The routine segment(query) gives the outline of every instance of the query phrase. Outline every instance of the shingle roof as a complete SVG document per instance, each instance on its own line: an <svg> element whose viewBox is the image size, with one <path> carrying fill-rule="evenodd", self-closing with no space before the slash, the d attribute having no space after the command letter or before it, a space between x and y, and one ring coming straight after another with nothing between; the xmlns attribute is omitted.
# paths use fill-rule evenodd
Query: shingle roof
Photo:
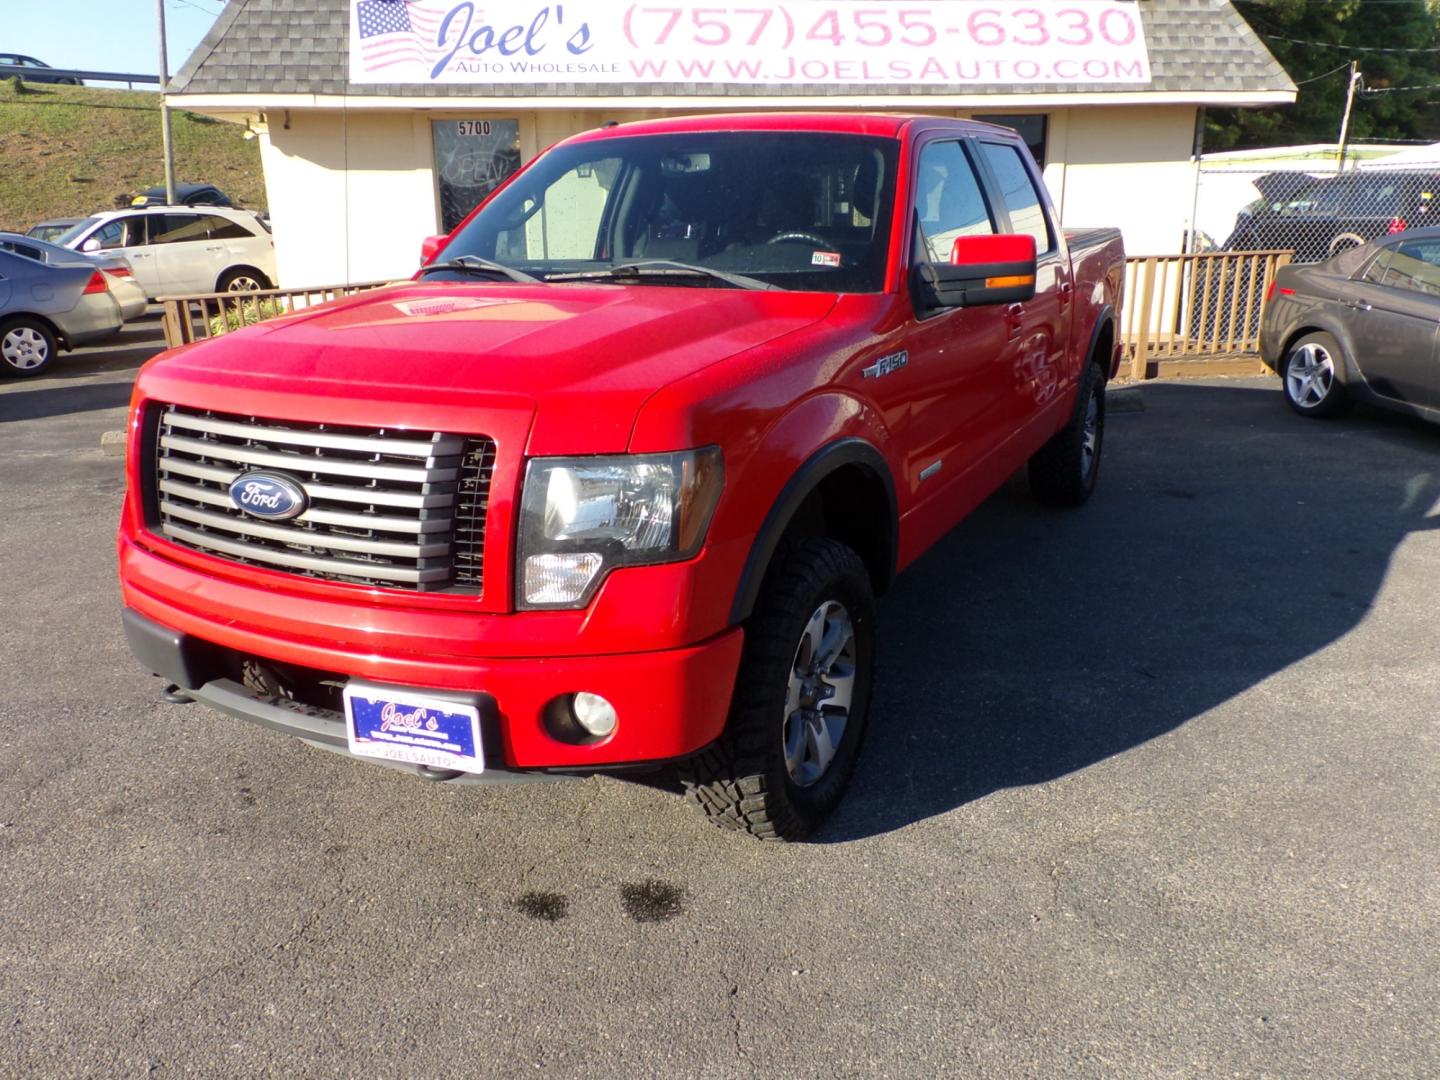
<svg viewBox="0 0 1440 1080"><path fill-rule="evenodd" d="M755 97L814 96L816 87L702 83L387 85L349 83L348 0L230 0L215 25L169 84L168 93L185 95L296 94L402 97L651 97L700 96ZM1228 0L1138 0L1150 54L1153 79L1146 89L1158 93L1295 91L1294 84ZM1000 93L1137 92L1134 84L1063 85L1050 83L1027 86L862 85L825 87L825 94L859 96L979 95Z"/></svg>

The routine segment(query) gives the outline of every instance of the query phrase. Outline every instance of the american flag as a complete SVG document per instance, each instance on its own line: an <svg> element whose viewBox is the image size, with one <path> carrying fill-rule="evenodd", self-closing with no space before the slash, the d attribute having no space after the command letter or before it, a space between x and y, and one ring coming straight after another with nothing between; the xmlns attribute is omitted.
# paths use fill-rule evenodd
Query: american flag
<svg viewBox="0 0 1440 1080"><path fill-rule="evenodd" d="M365 72L372 72L400 64L419 64L428 71L444 53L436 44L436 36L442 17L414 0L359 0L355 8L355 24L358 30L360 62Z"/></svg>

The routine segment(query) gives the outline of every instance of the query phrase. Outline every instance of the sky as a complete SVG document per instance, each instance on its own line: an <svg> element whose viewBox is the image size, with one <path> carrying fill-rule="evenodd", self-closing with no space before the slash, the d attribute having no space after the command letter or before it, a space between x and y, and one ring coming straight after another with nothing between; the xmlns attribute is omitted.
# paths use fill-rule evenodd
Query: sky
<svg viewBox="0 0 1440 1080"><path fill-rule="evenodd" d="M158 62L157 0L0 0L0 50L30 55L54 67L156 75ZM181 67L223 9L225 0L165 0L169 70L172 75Z"/></svg>

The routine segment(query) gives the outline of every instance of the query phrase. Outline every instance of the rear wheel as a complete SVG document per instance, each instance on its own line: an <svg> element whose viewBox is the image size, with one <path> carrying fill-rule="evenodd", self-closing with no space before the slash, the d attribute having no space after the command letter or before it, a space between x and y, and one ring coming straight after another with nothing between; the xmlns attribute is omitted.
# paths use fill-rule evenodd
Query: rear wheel
<svg viewBox="0 0 1440 1080"><path fill-rule="evenodd" d="M9 375L28 377L39 375L52 363L58 350L58 344L54 334L48 326L36 319L21 317L0 323L0 370Z"/></svg>
<svg viewBox="0 0 1440 1080"><path fill-rule="evenodd" d="M1046 505L1076 507L1085 503L1093 492L1099 473L1105 426L1105 376L1098 366L1088 363L1081 377L1074 413L1064 428L1051 438L1029 461L1028 478L1034 498Z"/></svg>
<svg viewBox="0 0 1440 1080"><path fill-rule="evenodd" d="M1347 409L1351 403L1339 373L1343 366L1342 354L1338 343L1332 335L1324 332L1316 332L1304 336L1293 343L1282 360L1280 370L1286 401L1294 411L1305 417L1324 418L1336 416Z"/></svg>
<svg viewBox="0 0 1440 1080"><path fill-rule="evenodd" d="M217 292L252 292L270 288L270 283L264 274L252 268L242 267L229 270L217 282Z"/></svg>
<svg viewBox="0 0 1440 1080"><path fill-rule="evenodd" d="M682 766L681 778L688 794L715 823L765 839L799 840L815 829L839 802L851 777L865 730L873 674L875 604L867 570L856 552L832 539L806 537L787 540L777 553L746 631L745 647L726 731L714 745Z"/></svg>

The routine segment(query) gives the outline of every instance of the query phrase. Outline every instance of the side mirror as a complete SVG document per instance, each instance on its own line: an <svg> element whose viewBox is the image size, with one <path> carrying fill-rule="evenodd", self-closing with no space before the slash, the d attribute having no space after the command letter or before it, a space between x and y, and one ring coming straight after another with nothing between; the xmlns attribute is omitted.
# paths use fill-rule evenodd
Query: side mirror
<svg viewBox="0 0 1440 1080"><path fill-rule="evenodd" d="M422 241L420 265L425 266L434 261L449 240L448 235L429 236Z"/></svg>
<svg viewBox="0 0 1440 1080"><path fill-rule="evenodd" d="M936 307L963 307L1025 302L1033 298L1036 290L1037 256L1035 238L1027 233L959 237L954 240L949 263L923 263L918 269L921 281Z"/></svg>
<svg viewBox="0 0 1440 1080"><path fill-rule="evenodd" d="M81 248L82 252L89 253L94 253L101 250L101 245L99 240L95 238L90 238L83 243Z"/></svg>

